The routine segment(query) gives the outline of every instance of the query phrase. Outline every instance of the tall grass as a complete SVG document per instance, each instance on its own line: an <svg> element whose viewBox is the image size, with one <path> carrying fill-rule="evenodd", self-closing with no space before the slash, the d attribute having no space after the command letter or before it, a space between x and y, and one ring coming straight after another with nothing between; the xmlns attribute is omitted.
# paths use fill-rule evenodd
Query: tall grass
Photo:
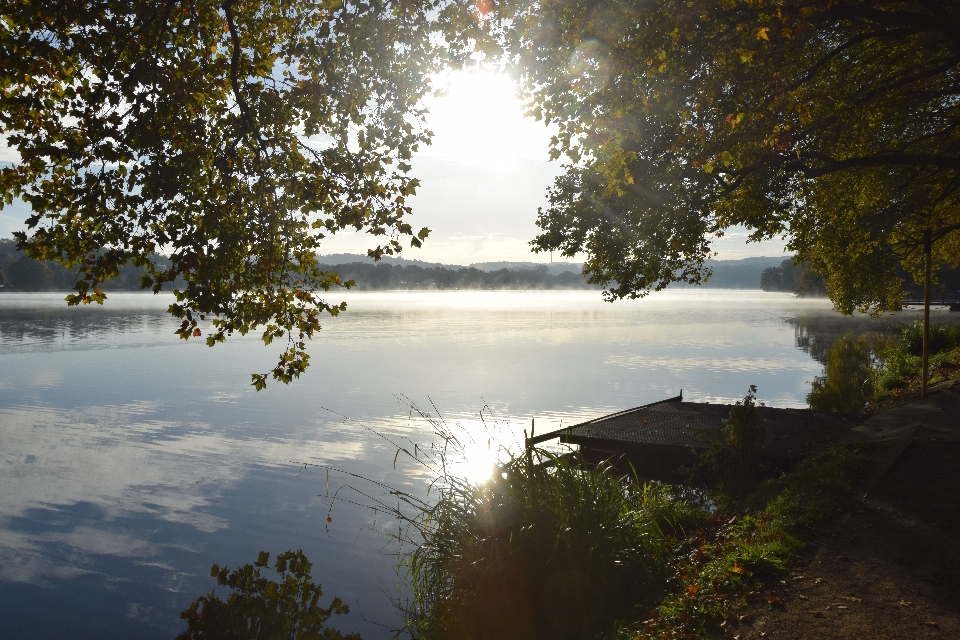
<svg viewBox="0 0 960 640"><path fill-rule="evenodd" d="M408 458L432 479L426 496L416 496L349 473L368 483L357 499L337 497L347 484L336 491L333 499L367 506L401 524L392 536L403 545L398 572L409 593L398 601L406 623L397 633L419 640L654 638L699 638L725 632L719 624L786 563L828 513L864 459L858 450L838 449L817 456L786 476L741 488L737 498L724 501L716 485L704 493L657 483L643 483L608 464L591 465L575 454L534 450L504 451L490 481L473 482L457 474L457 462L471 444L471 434L411 405L413 411L432 424L438 440L429 447L397 444L398 456ZM752 392L739 411L752 413ZM730 416L736 422L751 423L748 416ZM721 462L735 465L743 460L736 456Z"/></svg>
<svg viewBox="0 0 960 640"><path fill-rule="evenodd" d="M407 611L410 636L423 639L474 638L590 638L614 633L617 623L651 609L664 595L673 551L685 523L705 518L705 512L695 503L662 484L639 484L635 478L619 476L610 465L589 465L573 454L559 457L540 450L502 462L491 481L475 485L452 477L424 515L423 543L407 556L407 568L415 597Z"/></svg>
<svg viewBox="0 0 960 640"><path fill-rule="evenodd" d="M671 568L686 528L707 518L708 512L698 494L658 483L641 484L635 476L625 476L612 466L586 463L577 453L502 447L491 479L477 483L460 474L462 459L489 435L505 431L486 409L481 414L488 433L472 433L401 398L434 430L435 440L429 446L385 439L397 448L397 460L414 465L419 476L429 478L426 495L406 492L344 470L326 468L352 478L354 483L341 485L331 495L330 509L339 501L364 506L399 526L388 534L400 544L399 578L404 592L397 600L406 624L398 633L419 640L586 638L613 636L619 626L644 618L662 598L675 571ZM305 468L319 465L296 463Z"/></svg>

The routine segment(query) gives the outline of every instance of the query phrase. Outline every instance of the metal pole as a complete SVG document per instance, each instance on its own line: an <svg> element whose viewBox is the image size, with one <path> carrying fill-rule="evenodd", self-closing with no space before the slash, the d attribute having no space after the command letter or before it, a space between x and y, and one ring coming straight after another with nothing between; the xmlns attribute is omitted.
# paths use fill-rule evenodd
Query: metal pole
<svg viewBox="0 0 960 640"><path fill-rule="evenodd" d="M929 350L930 340L929 329L931 277L931 248L932 242L931 235L931 231L928 227L924 232L924 255L925 263L924 286L924 308L923 331L922 377L921 395L925 398L928 392L929 362Z"/></svg>

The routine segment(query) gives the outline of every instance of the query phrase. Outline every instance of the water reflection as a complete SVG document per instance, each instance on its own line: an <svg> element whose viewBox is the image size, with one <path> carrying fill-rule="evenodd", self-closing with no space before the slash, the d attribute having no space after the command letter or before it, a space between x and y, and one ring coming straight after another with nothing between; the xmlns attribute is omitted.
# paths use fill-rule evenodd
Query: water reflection
<svg viewBox="0 0 960 640"><path fill-rule="evenodd" d="M148 336L175 330L177 323L165 313L166 308L173 300L171 296L154 296L150 294L112 295L109 306L90 306L75 308L67 308L61 294L0 294L0 353L7 354L18 353L27 350L50 349L58 350L79 349L114 348L127 345L138 338L141 344L150 340L143 340Z"/></svg>
<svg viewBox="0 0 960 640"><path fill-rule="evenodd" d="M712 290L661 295L610 306L592 292L525 294L520 292L343 294L350 307L344 317L328 320L311 348L313 366L301 381L255 394L249 386L249 372L268 369L276 354L251 335L212 349L179 340L165 311L169 298L113 293L106 309L66 309L60 295L0 295L0 615L10 637L167 638L184 631L178 614L209 585L209 568L214 561L240 567L262 549L301 548L354 612L337 627L368 639L385 638L400 623L390 598L397 593L390 533L400 525L388 515L337 505L328 524L325 466L342 469L421 496L428 480L423 469L395 460L396 448L381 437L430 447L434 430L397 393L463 427L471 451L465 468L481 476L501 447L517 446L535 418L537 434L683 392L686 399L733 403L751 383L759 386L759 397L772 406L802 406L821 365L797 347L798 325L813 343L827 336L821 317L830 317L829 303L786 295ZM349 483L346 476L331 472L331 492ZM58 601L58 616L45 616L42 602ZM290 461L321 465L302 469Z"/></svg>
<svg viewBox="0 0 960 640"><path fill-rule="evenodd" d="M227 587L232 591L224 601L214 590L196 600L180 614L189 627L176 640L197 640L215 638L229 638L233 640L360 640L360 634L344 635L326 624L331 617L348 614L351 609L338 598L334 598L326 608L320 601L324 591L313 581L311 573L312 565L301 550L280 553L272 564L269 560L269 553L261 552L255 562L233 570L213 565L211 572L220 587Z"/></svg>
<svg viewBox="0 0 960 640"><path fill-rule="evenodd" d="M876 351L880 344L881 334L854 335L849 334L835 340L825 353L824 374L813 381L811 392L808 396L808 402L813 409L820 411L856 414L865 412L874 399L874 368L876 360Z"/></svg>
<svg viewBox="0 0 960 640"><path fill-rule="evenodd" d="M902 311L878 317L859 315L852 317L821 311L814 313L802 313L785 319L794 329L796 346L822 364L827 364L827 352L834 343L845 336L874 335L896 336L910 323L922 317L922 311L918 309L906 309ZM931 323L960 325L960 313L952 312L946 307L937 307L931 310Z"/></svg>

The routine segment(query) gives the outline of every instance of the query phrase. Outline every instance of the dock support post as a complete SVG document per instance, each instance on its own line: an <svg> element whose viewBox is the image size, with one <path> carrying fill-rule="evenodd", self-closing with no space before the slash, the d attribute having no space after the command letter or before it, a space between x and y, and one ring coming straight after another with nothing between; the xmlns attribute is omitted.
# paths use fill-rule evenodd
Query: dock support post
<svg viewBox="0 0 960 640"><path fill-rule="evenodd" d="M923 246L925 263L924 267L925 271L924 276L924 307L923 330L922 371L921 394L923 398L927 397L928 391L929 365L929 350L930 340L929 329L931 286L931 253L932 237L931 228L924 229Z"/></svg>

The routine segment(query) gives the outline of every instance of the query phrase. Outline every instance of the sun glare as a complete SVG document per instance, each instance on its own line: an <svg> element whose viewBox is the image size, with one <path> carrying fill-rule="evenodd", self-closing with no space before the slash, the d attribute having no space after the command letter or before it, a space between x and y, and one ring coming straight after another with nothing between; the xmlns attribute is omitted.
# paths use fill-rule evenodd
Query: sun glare
<svg viewBox="0 0 960 640"><path fill-rule="evenodd" d="M468 73L455 73L450 75L444 84L446 92L431 104L427 124L435 134L432 145L423 150L424 155L443 157L455 162L487 167L507 167L521 159L546 160L550 135L546 127L535 125L533 119L524 116L524 108L518 97L516 84L509 75L487 71L475 71Z"/></svg>
<svg viewBox="0 0 960 640"><path fill-rule="evenodd" d="M490 479L497 463L504 461L521 446L517 444L522 441L522 435L518 438L515 426L489 417L486 421L474 419L457 420L451 433L456 439L455 454L447 459L448 471L454 476L475 484L480 484Z"/></svg>
<svg viewBox="0 0 960 640"><path fill-rule="evenodd" d="M464 449L462 458L452 463L451 470L455 476L461 477L474 484L481 484L490 478L497 460L495 453L486 447L486 443L477 443Z"/></svg>

